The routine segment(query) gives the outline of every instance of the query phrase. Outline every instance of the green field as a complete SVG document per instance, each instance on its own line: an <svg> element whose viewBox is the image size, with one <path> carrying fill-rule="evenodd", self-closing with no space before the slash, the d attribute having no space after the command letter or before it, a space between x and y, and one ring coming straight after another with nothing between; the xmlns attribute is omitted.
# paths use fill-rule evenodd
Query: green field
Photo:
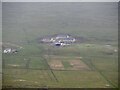
<svg viewBox="0 0 120 90"><path fill-rule="evenodd" d="M24 51L25 49L21 49L21 51L16 54L11 54L9 55L3 54L3 59L5 63L5 68L3 69L4 73L4 81L3 85L5 86L18 87L63 87L78 87L82 88L87 87L87 88L98 87L96 88L102 87L106 87L107 84L111 86L108 87L117 87L118 81L118 71L117 67L118 67L117 53L113 52L113 55L108 55L103 53L103 52L105 49L106 48L102 45L97 45L90 47L86 47L86 44L77 44L79 45L68 46L70 47L51 48L51 46L42 46L44 47L48 47L50 52L46 52L46 50L44 50L44 52L39 53L35 51L33 51L33 46L37 47L36 45L28 45L29 48L26 49L26 52ZM89 69L89 70L83 68L81 71L81 69L73 70L71 69L72 67L69 62L69 61L73 60L77 60L77 61L81 60ZM64 67L64 70L59 69L55 69L51 70L52 69L48 63L52 60L56 60L61 61ZM82 57L82 59L79 59L79 57ZM23 80L24 81L19 81L19 80ZM46 57L43 55L47 55ZM57 52L57 53L55 52L56 50ZM38 48L39 50L39 45ZM99 49L102 48L104 49Z"/></svg>
<svg viewBox="0 0 120 90"><path fill-rule="evenodd" d="M44 87L53 88L118 88L118 52L113 52L116 48L118 51L117 21L117 15L115 14L117 11L116 7L117 3L82 3L60 3L62 4L56 3L33 3L35 4L29 3L3 3L3 46L17 48L19 53L2 54L3 60L3 87L16 88L33 88L31 87L40 88ZM46 35L53 35L58 33L66 33L70 34L74 36L81 36L87 40L85 42L73 44L69 46L63 47L54 47L50 45L39 43L37 39ZM72 63L77 64L77 67L71 64ZM106 46L108 43L110 46Z"/></svg>

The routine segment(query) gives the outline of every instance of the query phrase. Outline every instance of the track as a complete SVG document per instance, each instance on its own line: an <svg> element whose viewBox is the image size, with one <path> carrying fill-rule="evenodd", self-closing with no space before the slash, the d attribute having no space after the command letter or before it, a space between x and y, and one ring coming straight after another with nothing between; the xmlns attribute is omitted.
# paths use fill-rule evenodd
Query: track
<svg viewBox="0 0 120 90"><path fill-rule="evenodd" d="M58 80L53 71L49 65L46 59L44 58L45 61L48 67L54 78L57 83L58 81Z"/></svg>
<svg viewBox="0 0 120 90"><path fill-rule="evenodd" d="M42 57L44 60L47 66L54 78L57 83L58 81L58 80L53 71L50 67L46 59L42 56ZM30 42L27 36L28 35L26 30L24 28L23 30L25 37L25 39L28 45L30 44ZM49 72L47 72L51 80L52 80L52 78ZM26 67L30 67L28 65ZM29 68L29 69L30 69L31 68Z"/></svg>

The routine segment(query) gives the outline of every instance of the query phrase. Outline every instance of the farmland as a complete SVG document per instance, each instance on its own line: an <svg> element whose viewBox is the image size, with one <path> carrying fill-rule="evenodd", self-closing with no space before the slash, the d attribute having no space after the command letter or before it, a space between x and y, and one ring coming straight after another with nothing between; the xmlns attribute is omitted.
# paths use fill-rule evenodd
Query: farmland
<svg viewBox="0 0 120 90"><path fill-rule="evenodd" d="M117 26L117 15L113 13L117 13L116 3L60 3L62 4L56 3L14 3L3 3L3 46L9 48L15 48L19 51L16 53L11 53L3 54L3 87L16 88L41 88L45 87L52 88L118 88L118 52L115 52L115 50L118 50L117 43L118 45ZM69 46L61 47L55 47L48 44L38 43L38 38L43 37L47 35L52 35L57 34L62 32L70 34L74 36L78 36L82 37L87 40L81 43L76 43ZM87 12L90 10L92 12Z"/></svg>

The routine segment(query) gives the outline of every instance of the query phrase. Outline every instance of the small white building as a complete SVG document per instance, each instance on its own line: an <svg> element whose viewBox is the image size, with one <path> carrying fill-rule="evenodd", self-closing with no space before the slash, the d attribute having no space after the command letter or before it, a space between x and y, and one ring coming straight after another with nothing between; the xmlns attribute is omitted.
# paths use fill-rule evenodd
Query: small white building
<svg viewBox="0 0 120 90"><path fill-rule="evenodd" d="M11 53L12 49L10 48L8 48L4 50L3 53Z"/></svg>

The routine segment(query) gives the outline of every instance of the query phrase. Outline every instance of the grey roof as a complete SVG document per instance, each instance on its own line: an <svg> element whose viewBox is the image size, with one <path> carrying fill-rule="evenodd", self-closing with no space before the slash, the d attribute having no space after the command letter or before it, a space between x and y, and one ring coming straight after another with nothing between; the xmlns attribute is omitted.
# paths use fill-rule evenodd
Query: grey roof
<svg viewBox="0 0 120 90"><path fill-rule="evenodd" d="M64 40L73 40L75 38L64 38Z"/></svg>

